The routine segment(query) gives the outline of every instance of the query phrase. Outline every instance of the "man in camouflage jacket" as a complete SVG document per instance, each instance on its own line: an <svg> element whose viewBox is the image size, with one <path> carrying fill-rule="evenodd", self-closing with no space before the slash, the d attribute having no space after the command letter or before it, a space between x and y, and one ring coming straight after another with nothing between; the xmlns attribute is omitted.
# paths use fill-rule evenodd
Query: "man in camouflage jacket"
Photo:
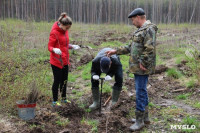
<svg viewBox="0 0 200 133"><path fill-rule="evenodd" d="M138 28L138 30L134 32L132 39L132 43L128 45L123 47L117 48L117 50L113 50L106 52L107 56L109 56L113 54L119 54L117 55L126 54L130 54L129 67L129 71L133 73L135 78L136 100L136 109L135 113L136 115L136 119L132 119L133 122L135 122L130 128L131 132L132 131L140 130L144 125L145 124L149 124L150 122L148 116L148 98L147 87L148 77L149 75L154 73L155 69L156 61L156 40L157 26L149 21L150 20L146 20L146 18L144 10L140 8L137 8L131 12L128 17L132 19L132 23Z"/></svg>

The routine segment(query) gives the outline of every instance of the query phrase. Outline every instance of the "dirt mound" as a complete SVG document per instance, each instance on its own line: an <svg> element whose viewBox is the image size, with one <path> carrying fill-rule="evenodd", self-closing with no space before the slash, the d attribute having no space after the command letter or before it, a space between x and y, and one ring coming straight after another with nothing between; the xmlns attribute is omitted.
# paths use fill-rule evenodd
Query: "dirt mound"
<svg viewBox="0 0 200 133"><path fill-rule="evenodd" d="M110 110L106 107L102 107L102 111L103 110L101 115L99 115L99 110L94 111L89 114L89 117L94 119L99 120L98 131L98 132L102 132L117 133L121 131L122 132L127 132L129 131L129 127L131 124L128 117L127 119L128 114L129 115L131 108L135 107L135 101L130 98L127 94L127 92L123 91L122 91L120 95L120 97L115 107ZM109 96L109 94L108 93L104 93L102 97L102 105L104 102ZM109 106L108 104L107 106Z"/></svg>
<svg viewBox="0 0 200 133"><path fill-rule="evenodd" d="M24 129L21 129L20 132L25 133L29 132L32 133L49 133L56 132L60 130L55 124L56 121L58 121L58 116L57 114L52 112L50 109L51 108L40 108L42 109L38 110L35 118L31 120L27 121L27 125L35 125L35 127L31 128L32 129L24 127Z"/></svg>
<svg viewBox="0 0 200 133"><path fill-rule="evenodd" d="M78 66L81 66L88 63L94 58L93 55L89 54L87 54L83 55L80 59L80 61L77 61L77 55L74 55L70 57L70 63L71 65L69 67L69 72L73 71L74 69L75 71Z"/></svg>
<svg viewBox="0 0 200 133"><path fill-rule="evenodd" d="M178 70L180 71L185 75L189 77L192 77L193 73L192 74L192 69L186 65L188 62L189 61L182 60L180 64L177 65Z"/></svg>
<svg viewBox="0 0 200 133"><path fill-rule="evenodd" d="M167 66L163 65L158 65L157 67L156 65L155 72L157 74L159 74L166 71L168 68Z"/></svg>
<svg viewBox="0 0 200 133"><path fill-rule="evenodd" d="M85 113L83 109L79 107L78 106L76 103L72 102L70 103L69 103L63 106L55 108L55 112L56 110L59 114L60 115L67 118L73 118L73 120L75 116L76 117L82 118L82 117L84 114Z"/></svg>
<svg viewBox="0 0 200 133"><path fill-rule="evenodd" d="M125 43L130 39L128 37L124 36L119 36L121 37L116 37L112 38L114 37L110 38L107 38L106 41L118 41L124 43Z"/></svg>
<svg viewBox="0 0 200 133"><path fill-rule="evenodd" d="M78 63L79 66L86 64L92 60L93 58L93 56L89 54L86 54L81 57L79 62Z"/></svg>
<svg viewBox="0 0 200 133"><path fill-rule="evenodd" d="M98 127L100 133L101 132L106 132L113 133L117 133L121 131L126 132L128 132L127 124L127 120L125 118L115 115L111 115L111 116L106 118L106 117L103 118L100 123Z"/></svg>
<svg viewBox="0 0 200 133"><path fill-rule="evenodd" d="M72 121L67 125L65 129L59 132L60 133L86 133L90 132L90 131L92 127L93 126L86 124L88 123L82 123L82 125L80 121L82 120L79 118L74 118L76 119L72 119L74 120Z"/></svg>

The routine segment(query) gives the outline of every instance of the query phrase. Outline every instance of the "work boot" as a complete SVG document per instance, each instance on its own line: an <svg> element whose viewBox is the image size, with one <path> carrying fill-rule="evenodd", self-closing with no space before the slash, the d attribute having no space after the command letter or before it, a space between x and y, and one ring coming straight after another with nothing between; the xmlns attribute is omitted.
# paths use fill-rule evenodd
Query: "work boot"
<svg viewBox="0 0 200 133"><path fill-rule="evenodd" d="M95 109L99 108L100 104L99 101L100 103L99 94L99 88L94 88L96 89L92 89L93 100L93 104L88 107L92 110L96 110Z"/></svg>
<svg viewBox="0 0 200 133"><path fill-rule="evenodd" d="M143 128L144 126L144 112L139 111L135 111L136 119L136 121L130 128L131 131L137 131Z"/></svg>
<svg viewBox="0 0 200 133"><path fill-rule="evenodd" d="M113 88L112 95L112 106L114 106L117 102L121 91L114 89Z"/></svg>
<svg viewBox="0 0 200 133"><path fill-rule="evenodd" d="M150 124L149 115L148 110L148 106L145 107L144 118L144 124ZM135 123L136 119L132 118L134 119L131 119L131 122Z"/></svg>

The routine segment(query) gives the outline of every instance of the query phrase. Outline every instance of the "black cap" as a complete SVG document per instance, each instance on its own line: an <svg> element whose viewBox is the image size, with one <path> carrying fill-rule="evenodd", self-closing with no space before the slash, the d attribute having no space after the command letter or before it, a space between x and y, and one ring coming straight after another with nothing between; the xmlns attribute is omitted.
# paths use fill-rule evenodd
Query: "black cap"
<svg viewBox="0 0 200 133"><path fill-rule="evenodd" d="M138 16L145 15L145 13L143 9L141 8L137 8L133 10L128 16L128 18L131 18L138 15Z"/></svg>
<svg viewBox="0 0 200 133"><path fill-rule="evenodd" d="M100 64L101 70L103 73L107 73L109 70L109 68L111 61L109 57L102 57L100 61Z"/></svg>

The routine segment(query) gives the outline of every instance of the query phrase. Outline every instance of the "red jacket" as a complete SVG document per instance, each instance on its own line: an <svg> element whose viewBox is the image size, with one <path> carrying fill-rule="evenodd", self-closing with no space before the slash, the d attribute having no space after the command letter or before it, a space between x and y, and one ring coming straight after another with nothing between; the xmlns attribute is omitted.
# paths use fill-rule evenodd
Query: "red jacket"
<svg viewBox="0 0 200 133"><path fill-rule="evenodd" d="M68 65L70 65L69 58L69 40L68 31L65 32L65 31L61 29L58 25L58 22L55 22L52 27L50 34L48 45L48 49L50 52L50 64L51 64L60 68L63 68L63 66ZM62 54L60 55L56 54L53 52L53 48L59 48L61 50Z"/></svg>

